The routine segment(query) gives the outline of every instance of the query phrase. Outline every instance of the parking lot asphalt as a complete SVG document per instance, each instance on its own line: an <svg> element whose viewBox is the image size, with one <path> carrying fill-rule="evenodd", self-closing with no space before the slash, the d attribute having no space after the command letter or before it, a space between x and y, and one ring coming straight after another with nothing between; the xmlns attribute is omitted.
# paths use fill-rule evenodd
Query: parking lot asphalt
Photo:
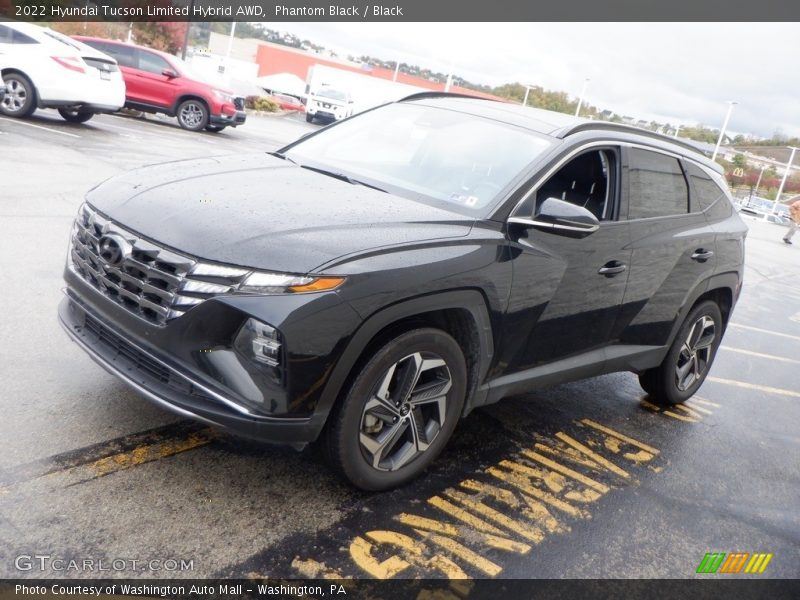
<svg viewBox="0 0 800 600"><path fill-rule="evenodd" d="M53 111L40 111L29 121L0 118L0 247L4 289L0 297L0 577L468 577L532 578L555 577L797 577L800 567L800 245L783 245L779 226L748 220L746 283L709 379L687 406L664 410L649 404L634 374L616 374L541 390L476 411L461 423L447 450L424 478L402 489L380 495L357 492L330 473L313 447L302 452L243 441L161 411L97 366L64 335L55 319L70 225L86 191L102 180L136 166L185 158L272 150L316 127L296 117L251 117L245 126L217 134L186 133L168 119L101 116L82 126L66 124ZM763 574L695 575L707 553L771 554ZM55 558L140 561L118 570L40 568L17 557L38 555ZM175 571L169 561L191 561L191 569Z"/></svg>

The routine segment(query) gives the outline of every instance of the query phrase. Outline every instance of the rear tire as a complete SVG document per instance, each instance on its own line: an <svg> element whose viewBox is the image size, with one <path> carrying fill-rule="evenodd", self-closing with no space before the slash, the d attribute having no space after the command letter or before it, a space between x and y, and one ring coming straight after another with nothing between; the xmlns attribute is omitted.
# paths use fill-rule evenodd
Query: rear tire
<svg viewBox="0 0 800 600"><path fill-rule="evenodd" d="M330 416L322 439L324 452L330 465L358 488L371 491L387 490L404 484L420 475L440 453L449 439L461 415L466 393L467 373L465 359L457 342L445 332L432 328L420 328L398 335L382 346L357 372L354 380Z"/></svg>
<svg viewBox="0 0 800 600"><path fill-rule="evenodd" d="M178 107L176 115L179 125L184 129L196 132L203 130L208 124L209 112L204 102L196 99L189 99L182 102Z"/></svg>
<svg viewBox="0 0 800 600"><path fill-rule="evenodd" d="M3 79L7 89L0 105L0 113L6 116L17 118L22 118L30 116L36 109L37 105L35 88L31 81L24 75L17 73L11 73L3 76Z"/></svg>
<svg viewBox="0 0 800 600"><path fill-rule="evenodd" d="M311 114L306 113L308 114L305 115L305 119L307 123L312 123L314 118L315 117Z"/></svg>
<svg viewBox="0 0 800 600"><path fill-rule="evenodd" d="M679 330L665 358L659 366L644 372L639 377L640 384L656 405L667 406L682 403L694 395L704 381L711 367L721 340L723 329L721 311L714 301L704 301L692 309Z"/></svg>
<svg viewBox="0 0 800 600"><path fill-rule="evenodd" d="M73 123L84 123L90 120L94 116L94 112L82 109L75 109L59 108L58 111L61 116L67 121Z"/></svg>

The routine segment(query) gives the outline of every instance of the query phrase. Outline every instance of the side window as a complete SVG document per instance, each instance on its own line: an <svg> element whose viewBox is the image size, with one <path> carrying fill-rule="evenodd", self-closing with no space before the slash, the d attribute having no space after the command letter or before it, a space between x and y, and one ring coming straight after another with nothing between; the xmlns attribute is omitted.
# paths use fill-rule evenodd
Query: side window
<svg viewBox="0 0 800 600"><path fill-rule="evenodd" d="M137 68L136 59L136 53L135 49L124 45L91 41L86 43L99 51L104 53L115 59L120 66L133 68Z"/></svg>
<svg viewBox="0 0 800 600"><path fill-rule="evenodd" d="M139 51L139 69L152 73L160 75L163 70L172 68L166 60L155 54L144 51Z"/></svg>
<svg viewBox="0 0 800 600"><path fill-rule="evenodd" d="M704 211L708 209L719 199L725 195L724 191L714 182L710 175L700 168L690 163L687 166L687 172L690 178L692 185L692 211Z"/></svg>
<svg viewBox="0 0 800 600"><path fill-rule="evenodd" d="M7 26L0 24L0 44L37 44L38 42L34 39Z"/></svg>
<svg viewBox="0 0 800 600"><path fill-rule="evenodd" d="M629 219L670 216L688 213L688 190L686 180L678 159L656 152L632 148L629 152Z"/></svg>
<svg viewBox="0 0 800 600"><path fill-rule="evenodd" d="M571 160L545 182L545 184L537 191L535 215L546 198L555 198L584 207L594 214L600 220L613 220L616 180L616 153L605 149L582 153Z"/></svg>

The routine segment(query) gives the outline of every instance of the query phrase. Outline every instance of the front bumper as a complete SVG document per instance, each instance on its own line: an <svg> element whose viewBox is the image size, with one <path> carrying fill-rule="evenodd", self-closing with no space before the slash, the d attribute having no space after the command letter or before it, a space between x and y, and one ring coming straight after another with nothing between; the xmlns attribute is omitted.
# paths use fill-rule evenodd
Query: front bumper
<svg viewBox="0 0 800 600"><path fill-rule="evenodd" d="M178 368L149 348L145 348L133 342L103 319L77 298L68 293L59 306L59 321L66 332L95 362L156 404L177 414L229 430L235 434L263 441L302 446L317 438L322 424L315 418L280 418L245 414L234 408L229 398L219 391Z"/></svg>
<svg viewBox="0 0 800 600"><path fill-rule="evenodd" d="M244 124L246 120L246 113L243 111L238 111L232 115L223 114L217 115L211 115L209 118L209 124L215 126L235 127Z"/></svg>

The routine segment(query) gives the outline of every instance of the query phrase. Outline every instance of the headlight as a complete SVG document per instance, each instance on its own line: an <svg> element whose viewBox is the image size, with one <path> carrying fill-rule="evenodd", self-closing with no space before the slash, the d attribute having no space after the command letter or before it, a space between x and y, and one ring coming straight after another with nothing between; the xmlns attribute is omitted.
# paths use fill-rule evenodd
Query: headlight
<svg viewBox="0 0 800 600"><path fill-rule="evenodd" d="M326 291L338 288L346 279L342 277L314 277L275 273L255 272L245 278L238 288L239 292L260 293L296 293Z"/></svg>
<svg viewBox="0 0 800 600"><path fill-rule="evenodd" d="M234 97L233 95L223 91L214 89L213 92L216 97L220 100L224 102L234 104Z"/></svg>

